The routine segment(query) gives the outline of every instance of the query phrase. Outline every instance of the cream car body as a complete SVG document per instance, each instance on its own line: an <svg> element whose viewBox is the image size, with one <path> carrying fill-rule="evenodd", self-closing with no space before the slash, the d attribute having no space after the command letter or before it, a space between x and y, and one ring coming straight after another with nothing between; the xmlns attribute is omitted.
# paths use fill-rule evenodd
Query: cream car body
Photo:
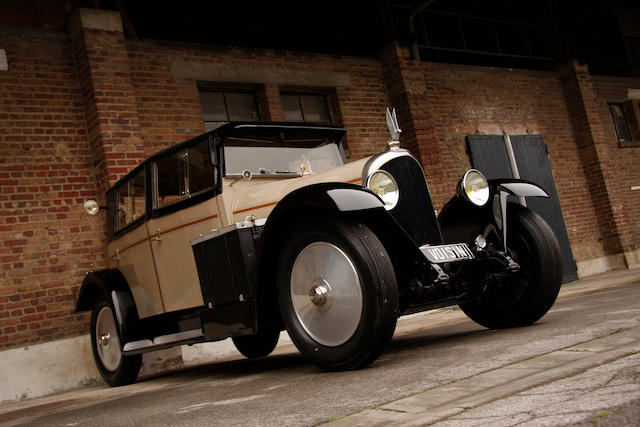
<svg viewBox="0 0 640 427"><path fill-rule="evenodd" d="M436 217L424 173L418 161L409 152L398 147L399 128L392 113L386 116L393 139L389 151L346 164L341 144L346 131L340 127L289 123L231 123L153 155L107 190L107 267L87 273L78 296L77 311L91 311L92 348L99 371L110 386L135 382L143 353L172 346L231 338L240 352L250 358L267 356L275 347L281 330L286 329L299 351L321 368L338 370L362 368L375 361L391 338L399 315L457 304L475 321L491 328L531 324L545 314L555 299L562 278L558 244L546 223L532 211L508 201L508 197L547 197L543 189L523 180L496 180L489 183L480 172L472 169L462 176L455 195ZM91 214L99 212L96 202L84 204Z"/></svg>

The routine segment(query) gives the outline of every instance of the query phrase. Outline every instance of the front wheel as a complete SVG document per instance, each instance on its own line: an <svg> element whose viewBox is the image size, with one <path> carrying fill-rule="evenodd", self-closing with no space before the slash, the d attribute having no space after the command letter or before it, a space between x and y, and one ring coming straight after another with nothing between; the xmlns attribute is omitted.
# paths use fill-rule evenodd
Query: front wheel
<svg viewBox="0 0 640 427"><path fill-rule="evenodd" d="M396 279L392 264L384 247L373 232L363 224L339 220L311 219L296 227L287 241L280 258L278 272L278 299L283 319L290 337L301 353L321 368L332 370L345 370L362 368L373 362L381 353L393 335L398 314L398 300Z"/></svg>
<svg viewBox="0 0 640 427"><path fill-rule="evenodd" d="M508 211L507 246L509 253L520 266L520 270L498 284L488 288L480 300L459 305L461 309L474 321L488 328L504 328L530 325L544 316L555 302L561 285L562 273L562 257L558 242L553 232L546 222L537 214L529 209L510 203Z"/></svg>
<svg viewBox="0 0 640 427"><path fill-rule="evenodd" d="M97 367L106 383L112 386L119 386L134 383L137 377L141 366L142 359L141 355L135 355L125 356L122 352L122 345L112 306L104 299L100 299L94 307L91 319L91 330L92 348L94 357Z"/></svg>

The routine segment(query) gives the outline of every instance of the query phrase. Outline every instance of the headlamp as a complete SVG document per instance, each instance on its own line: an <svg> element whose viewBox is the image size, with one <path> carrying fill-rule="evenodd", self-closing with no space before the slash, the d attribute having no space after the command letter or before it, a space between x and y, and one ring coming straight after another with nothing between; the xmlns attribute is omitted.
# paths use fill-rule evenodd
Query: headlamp
<svg viewBox="0 0 640 427"><path fill-rule="evenodd" d="M460 196L477 206L484 206L487 202L489 198L489 188L487 180L481 172L475 169L471 169L465 173L459 182L457 191Z"/></svg>
<svg viewBox="0 0 640 427"><path fill-rule="evenodd" d="M382 170L378 170L369 176L367 180L367 187L379 196L383 201L386 209L389 210L393 209L396 205L399 199L399 190L395 180L390 174Z"/></svg>

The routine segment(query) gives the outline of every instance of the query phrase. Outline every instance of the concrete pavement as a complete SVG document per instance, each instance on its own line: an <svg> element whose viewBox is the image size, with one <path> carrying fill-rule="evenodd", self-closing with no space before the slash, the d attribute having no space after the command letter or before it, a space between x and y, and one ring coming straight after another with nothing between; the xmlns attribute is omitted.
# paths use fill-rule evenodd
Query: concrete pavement
<svg viewBox="0 0 640 427"><path fill-rule="evenodd" d="M516 393L523 387L530 387L579 371L583 371L611 358L621 357L629 351L638 351L636 341L613 342L593 340L568 349L564 349L517 363L530 363L534 365L521 365L516 368L511 365L460 380L469 382L457 384L458 388L468 388L474 381L489 384L489 389L477 394L498 398L506 393ZM21 413L57 411L63 408L81 408L86 400L111 400L172 386L177 381L174 376L162 376L152 380L130 386L112 389L102 385L82 388L41 398L26 400L0 405L0 422L20 418ZM563 286L560 298L588 293L599 289L635 283L640 284L640 269L615 271L581 280ZM459 309L447 308L404 317L399 320L396 337L424 329L428 329L462 322L468 319ZM471 405L467 399L473 399L474 392L469 395L451 394L449 401L441 403L455 406L460 404ZM499 377L489 380L483 375L489 375L494 371L515 380L507 383L501 383ZM388 405L402 405L408 402L404 398L378 406L377 408ZM290 343L277 349L276 353L293 351ZM456 387L456 382L432 389L440 389L439 395L448 395L441 387ZM418 409L411 409L418 418L423 403L418 403ZM555 371L555 377L545 376L547 371ZM408 398L410 399L431 391L426 390ZM366 411L352 415L353 417L362 416ZM376 408L368 410L384 412ZM635 330L636 336L640 335L639 331ZM239 357L230 355L231 359ZM401 411L399 407L392 410ZM596 350L601 347L606 350ZM465 390L458 390L459 394ZM584 348L578 346L590 346Z"/></svg>
<svg viewBox="0 0 640 427"><path fill-rule="evenodd" d="M535 387L546 384L581 373L587 370L640 352L640 326L631 329L509 365L432 389L342 418L330 424L338 426L376 426L381 425L422 426L455 416L463 412Z"/></svg>

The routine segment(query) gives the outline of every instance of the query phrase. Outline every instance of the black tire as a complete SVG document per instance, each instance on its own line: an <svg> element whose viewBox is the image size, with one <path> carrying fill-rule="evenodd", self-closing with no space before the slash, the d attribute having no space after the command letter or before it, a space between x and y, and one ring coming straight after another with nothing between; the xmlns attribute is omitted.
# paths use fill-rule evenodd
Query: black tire
<svg viewBox="0 0 640 427"><path fill-rule="evenodd" d="M341 220L311 219L298 225L286 241L279 260L277 281L279 306L286 329L299 351L319 367L329 370L348 370L366 367L380 356L393 335L398 315L398 293L394 269L384 247L373 232L363 224Z"/></svg>
<svg viewBox="0 0 640 427"><path fill-rule="evenodd" d="M116 322L112 305L108 303L105 299L100 299L96 303L92 312L91 321L91 333L92 347L94 359L98 369L105 382L112 387L134 383L137 377L142 363L142 355L134 355L126 356L122 354L122 342Z"/></svg>
<svg viewBox="0 0 640 427"><path fill-rule="evenodd" d="M520 266L519 271L496 286L490 287L479 301L461 304L460 308L474 321L488 328L506 328L530 325L542 318L554 304L560 288L562 279L562 261L560 248L555 235L547 223L536 213L527 208L514 204L509 204L508 209L507 244L508 252ZM448 238L457 237L470 242L480 231L477 225L470 224L466 227L457 227L448 234Z"/></svg>
<svg viewBox="0 0 640 427"><path fill-rule="evenodd" d="M253 335L237 336L232 337L232 340L237 350L248 359L258 358L268 356L275 348L279 338L280 332L277 328L268 326L263 327L259 326L256 334Z"/></svg>

